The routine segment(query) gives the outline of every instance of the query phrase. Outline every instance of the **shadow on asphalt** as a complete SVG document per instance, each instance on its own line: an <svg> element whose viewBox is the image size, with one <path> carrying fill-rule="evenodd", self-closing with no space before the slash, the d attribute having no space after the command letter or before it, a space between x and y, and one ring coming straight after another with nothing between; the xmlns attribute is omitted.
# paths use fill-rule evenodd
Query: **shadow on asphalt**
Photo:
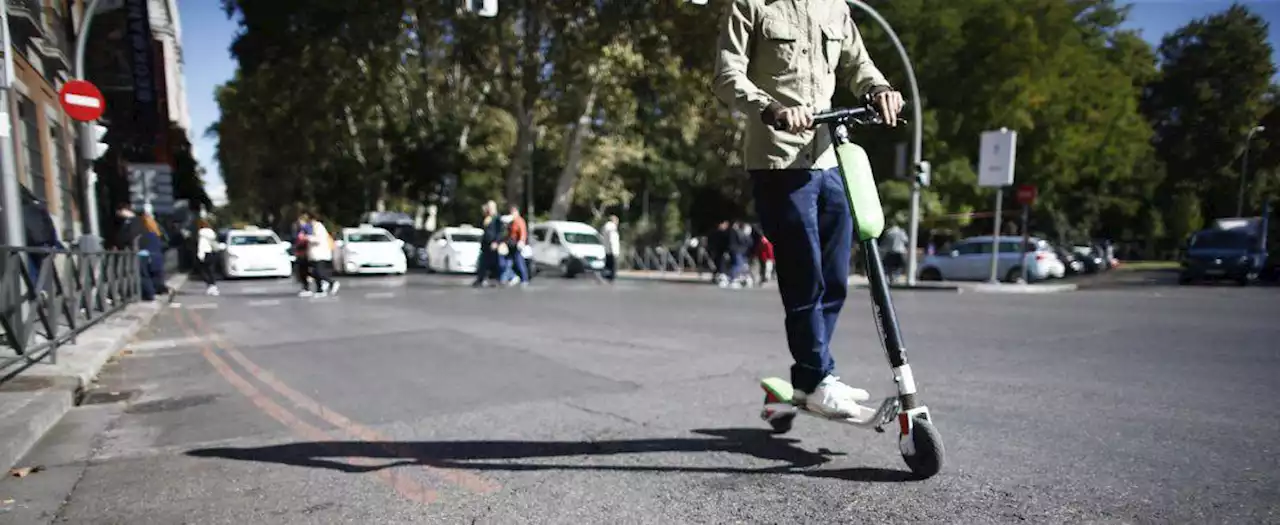
<svg viewBox="0 0 1280 525"><path fill-rule="evenodd" d="M189 456L250 461L335 470L348 473L365 473L394 467L419 465L440 468L483 470L532 471L545 470L587 470L649 472L770 474L788 474L866 482L904 482L918 479L908 471L873 468L857 468L819 471L797 470L827 463L830 457L844 454L825 450L813 452L794 446L799 440L777 437L765 429L730 428L726 429L699 429L692 432L713 437L593 441L487 441L387 442L353 441L303 442L260 447L195 449L187 452ZM729 452L749 455L761 459L787 462L787 465L765 468L701 467L652 465L587 465L492 462L483 461L663 452ZM388 464L371 466L355 465L328 458L367 458L395 460Z"/></svg>

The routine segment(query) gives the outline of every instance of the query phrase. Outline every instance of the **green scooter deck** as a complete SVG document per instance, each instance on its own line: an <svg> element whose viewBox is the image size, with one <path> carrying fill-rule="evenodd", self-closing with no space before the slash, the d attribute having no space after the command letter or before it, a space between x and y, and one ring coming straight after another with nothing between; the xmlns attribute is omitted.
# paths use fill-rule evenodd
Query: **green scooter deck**
<svg viewBox="0 0 1280 525"><path fill-rule="evenodd" d="M864 149L853 143L847 143L836 146L836 151L841 174L845 182L845 191L858 233L859 241L865 241L879 238L885 228L885 219L870 161Z"/></svg>
<svg viewBox="0 0 1280 525"><path fill-rule="evenodd" d="M761 386L770 394L780 402L785 403L791 403L794 396L794 388L789 381L776 377L772 377L761 380Z"/></svg>

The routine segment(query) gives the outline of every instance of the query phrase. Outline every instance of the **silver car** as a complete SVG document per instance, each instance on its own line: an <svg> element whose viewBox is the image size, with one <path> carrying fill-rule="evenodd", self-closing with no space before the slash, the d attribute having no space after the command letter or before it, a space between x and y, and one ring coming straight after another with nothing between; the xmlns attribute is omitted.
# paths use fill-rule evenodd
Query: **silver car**
<svg viewBox="0 0 1280 525"><path fill-rule="evenodd" d="M991 236L969 237L953 244L950 251L929 255L920 263L919 278L925 280L985 281L990 278L993 243ZM999 252L997 266L997 278L1007 282L1015 282L1021 279L1023 264L1028 268L1028 281L1039 281L1062 276L1064 266L1049 243L1036 237L1029 237L1029 243L1035 250L1021 251L1022 236L1000 236L999 241Z"/></svg>

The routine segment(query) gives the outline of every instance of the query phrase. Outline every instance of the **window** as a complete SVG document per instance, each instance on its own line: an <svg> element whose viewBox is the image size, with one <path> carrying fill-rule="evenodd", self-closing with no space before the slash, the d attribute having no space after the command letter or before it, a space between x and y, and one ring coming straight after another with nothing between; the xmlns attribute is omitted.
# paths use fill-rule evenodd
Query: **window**
<svg viewBox="0 0 1280 525"><path fill-rule="evenodd" d="M54 149L54 153L51 157L52 161L52 174L58 182L60 187L60 205L59 210L63 220L63 237L72 235L75 225L74 216L72 211L75 200L75 190L74 165L70 159L67 145L64 141L63 128L54 122L49 122L50 143Z"/></svg>
<svg viewBox="0 0 1280 525"><path fill-rule="evenodd" d="M999 249L1001 253L1018 253L1020 245L1022 247L1022 242L1017 242L1001 241Z"/></svg>
<svg viewBox="0 0 1280 525"><path fill-rule="evenodd" d="M957 251L959 255L971 255L979 253L981 248L978 243L962 243L955 246L955 251Z"/></svg>
<svg viewBox="0 0 1280 525"><path fill-rule="evenodd" d="M282 242L274 235L254 235L236 235L230 236L230 240L229 245L234 246L263 245L272 245Z"/></svg>
<svg viewBox="0 0 1280 525"><path fill-rule="evenodd" d="M457 243L478 243L482 240L480 234L471 233L455 232L450 235L452 242Z"/></svg>
<svg viewBox="0 0 1280 525"><path fill-rule="evenodd" d="M390 235L379 232L355 232L347 235L347 241L353 243L378 242L391 242L392 238Z"/></svg>
<svg viewBox="0 0 1280 525"><path fill-rule="evenodd" d="M19 93L19 111L21 146L25 159L26 177L30 190L42 201L49 202L44 168L43 149L43 140L38 131L37 108L31 99Z"/></svg>
<svg viewBox="0 0 1280 525"><path fill-rule="evenodd" d="M595 233L577 232L564 232L563 235L567 243L572 244L597 245L602 245L601 239Z"/></svg>

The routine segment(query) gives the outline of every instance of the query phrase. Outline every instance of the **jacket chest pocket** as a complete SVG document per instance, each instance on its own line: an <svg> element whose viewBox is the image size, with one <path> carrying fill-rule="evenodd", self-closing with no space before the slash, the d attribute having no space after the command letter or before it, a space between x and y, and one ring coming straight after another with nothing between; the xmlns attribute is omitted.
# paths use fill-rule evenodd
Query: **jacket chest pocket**
<svg viewBox="0 0 1280 525"><path fill-rule="evenodd" d="M829 24L822 27L823 42L824 50L828 72L834 72L838 64L845 42L846 37L843 25L839 24Z"/></svg>
<svg viewBox="0 0 1280 525"><path fill-rule="evenodd" d="M755 57L760 71L774 77L778 77L793 73L797 70L796 59L800 45L798 41L798 31L791 25L782 20L775 18L767 18L763 21L761 33L762 38Z"/></svg>

